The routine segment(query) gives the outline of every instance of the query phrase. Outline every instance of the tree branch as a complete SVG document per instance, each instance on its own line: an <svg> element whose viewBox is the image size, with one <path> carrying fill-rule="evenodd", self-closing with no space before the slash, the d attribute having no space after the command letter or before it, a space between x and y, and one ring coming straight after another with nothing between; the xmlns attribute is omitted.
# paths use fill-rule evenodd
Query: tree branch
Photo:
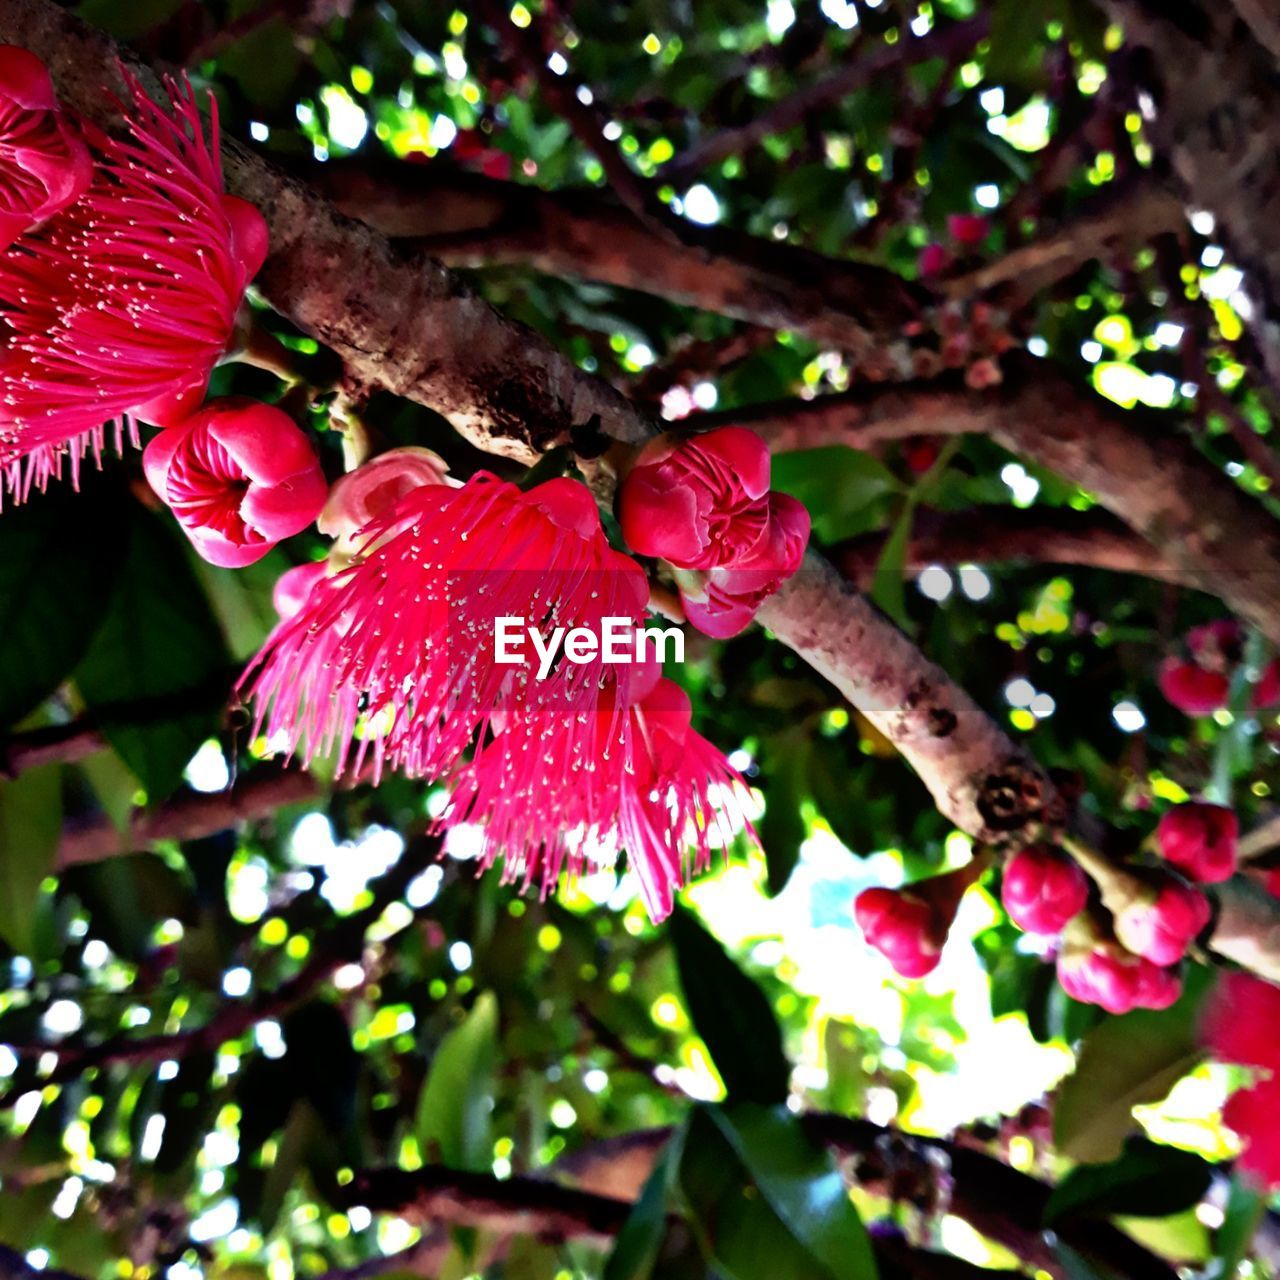
<svg viewBox="0 0 1280 1280"><path fill-rule="evenodd" d="M449 171L442 166L381 163L372 167L329 163L312 167L307 178L340 209L397 239L408 239L449 266L471 268L515 262L551 275L576 277L664 297L670 301L776 329L789 329L851 355L865 376L893 374L891 347L904 344L903 330L923 315L929 295L884 268L852 260L831 258L794 245L762 239L721 227L683 226L680 245L657 236L631 212L593 191L542 191L530 186Z"/></svg>
<svg viewBox="0 0 1280 1280"><path fill-rule="evenodd" d="M1101 510L1080 513L1072 510L1026 511L999 506L957 513L919 512L906 553L904 568L914 572L933 564L944 565L1026 563L1074 565L1153 577L1205 590L1201 576L1184 572L1118 519ZM833 559L847 577L866 590L870 585L889 534L875 531L852 539L833 549Z"/></svg>
<svg viewBox="0 0 1280 1280"><path fill-rule="evenodd" d="M136 813L123 831L103 816L81 824L69 825L64 831L58 850L58 868L96 861L146 848L158 840L187 840L224 830L245 822L269 816L282 806L302 803L319 797L323 785L313 776L300 770L259 766L224 791L206 793L184 790L153 810Z"/></svg>

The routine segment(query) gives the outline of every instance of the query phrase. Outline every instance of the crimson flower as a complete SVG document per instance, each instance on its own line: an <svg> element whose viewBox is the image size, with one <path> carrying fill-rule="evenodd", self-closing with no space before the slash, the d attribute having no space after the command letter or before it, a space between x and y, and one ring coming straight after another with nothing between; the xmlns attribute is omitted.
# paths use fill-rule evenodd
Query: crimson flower
<svg viewBox="0 0 1280 1280"><path fill-rule="evenodd" d="M1228 676L1220 671L1207 670L1196 662L1169 657L1161 665L1158 676L1159 687L1169 703L1185 714L1196 717L1206 716L1226 706L1229 699L1230 683Z"/></svg>
<svg viewBox="0 0 1280 1280"><path fill-rule="evenodd" d="M732 565L710 569L702 586L681 585L681 596L688 621L706 634L716 638L728 638L741 632L750 622L759 608L799 567L803 559L810 531L810 517L805 507L795 498L772 492L769 496L768 522L762 536L746 555Z"/></svg>
<svg viewBox="0 0 1280 1280"><path fill-rule="evenodd" d="M125 108L131 136L119 139L95 132L90 138L97 162L87 193L0 257L0 465L12 490L20 494L58 474L67 455L74 473L84 452L101 450L105 423L130 424L134 418L164 426L181 419L201 400L211 370L231 344L244 291L266 256L266 222L252 205L223 193L216 106L207 141L190 85L167 84L172 114L155 104L130 77L130 105Z"/></svg>
<svg viewBox="0 0 1280 1280"><path fill-rule="evenodd" d="M376 770L386 762L413 776L441 776L454 766L475 733L510 718L529 683L529 667L496 662L497 619L515 616L540 629L587 627L600 636L606 616L641 621L648 598L648 581L637 563L608 547L593 498L585 486L567 479L553 479L526 492L483 472L458 489L439 484L418 485L369 522L353 563L308 592L298 612L278 625L240 682L257 706L257 727L309 760L336 750L339 770L371 755ZM606 669L600 660L560 665L540 684L539 698L584 716L594 713ZM618 667L624 704L629 668Z"/></svg>
<svg viewBox="0 0 1280 1280"><path fill-rule="evenodd" d="M211 401L189 418L160 432L146 447L142 464L150 486L172 511L203 559L223 567L241 567L261 559L277 542L299 532L315 520L325 502L328 487L311 441L287 414L272 405L234 399Z"/></svg>
<svg viewBox="0 0 1280 1280"><path fill-rule="evenodd" d="M535 690L462 772L442 820L443 828L475 823L484 831L483 865L502 859L504 881L538 884L543 895L551 891L566 868L571 875L612 862L618 852L625 851L650 918L657 924L672 912L675 892L709 863L714 845L725 847L739 829L750 828L742 803L743 781L719 751L691 727L692 708L688 696L652 663L638 670L626 706L611 681L593 711L581 715L576 704Z"/></svg>
<svg viewBox="0 0 1280 1280"><path fill-rule="evenodd" d="M93 163L78 130L58 108L50 74L39 58L24 48L0 45L0 251L8 248L14 241L79 198L90 184Z"/></svg>
<svg viewBox="0 0 1280 1280"><path fill-rule="evenodd" d="M948 214L947 221L948 235L958 245L969 248L978 246L985 240L990 231L990 220L983 215L967 214Z"/></svg>
<svg viewBox="0 0 1280 1280"><path fill-rule="evenodd" d="M682 568L703 570L740 561L759 540L767 524L770 463L768 447L760 437L746 428L730 426L682 441L669 436L659 436L644 447L622 485L618 499L619 519L626 543L638 554L660 557Z"/></svg>

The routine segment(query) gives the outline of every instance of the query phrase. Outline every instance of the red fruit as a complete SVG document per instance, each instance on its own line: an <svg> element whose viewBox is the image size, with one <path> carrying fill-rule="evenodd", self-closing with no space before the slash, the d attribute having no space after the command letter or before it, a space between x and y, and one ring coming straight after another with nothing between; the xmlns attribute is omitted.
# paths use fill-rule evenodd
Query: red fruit
<svg viewBox="0 0 1280 1280"><path fill-rule="evenodd" d="M1011 920L1021 929L1034 934L1056 935L1085 907L1088 896L1088 881L1080 867L1067 856L1049 848L1033 847L1016 854L1006 866L1002 886L1002 900Z"/></svg>
<svg viewBox="0 0 1280 1280"><path fill-rule="evenodd" d="M1192 879L1202 883L1216 883L1229 879L1236 869L1237 859L1238 820L1233 810L1222 806L1197 802L1177 806L1161 817L1156 834L1161 856Z"/></svg>
<svg viewBox="0 0 1280 1280"><path fill-rule="evenodd" d="M1208 923L1211 913L1210 905L1204 894L1179 879L1165 877L1115 916L1114 924L1117 937L1130 951L1163 966L1174 965L1183 958L1190 944Z"/></svg>
<svg viewBox="0 0 1280 1280"><path fill-rule="evenodd" d="M989 220L985 216L969 214L952 214L947 217L948 232L952 240L958 245L968 248L976 247L985 240L990 230Z"/></svg>
<svg viewBox="0 0 1280 1280"><path fill-rule="evenodd" d="M1161 665L1158 678L1159 687L1166 698L1175 708L1190 716L1206 716L1226 706L1229 699L1230 685L1228 677L1220 672L1210 671L1194 662L1168 657Z"/></svg>
<svg viewBox="0 0 1280 1280"><path fill-rule="evenodd" d="M935 937L937 923L931 905L907 891L872 887L859 895L854 906L855 919L870 944L882 953L900 975L910 978L920 978L932 971L939 964L941 948Z"/></svg>

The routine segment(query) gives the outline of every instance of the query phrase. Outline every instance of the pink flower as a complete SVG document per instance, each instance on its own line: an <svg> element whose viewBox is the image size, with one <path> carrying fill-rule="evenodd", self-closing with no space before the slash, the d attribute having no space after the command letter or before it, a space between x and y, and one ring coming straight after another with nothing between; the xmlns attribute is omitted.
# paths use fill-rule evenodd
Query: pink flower
<svg viewBox="0 0 1280 1280"><path fill-rule="evenodd" d="M1236 869L1237 857L1238 819L1231 808L1200 802L1181 804L1164 814L1157 827L1156 834L1161 856L1193 880L1203 883L1215 883L1229 879Z"/></svg>
<svg viewBox="0 0 1280 1280"><path fill-rule="evenodd" d="M746 785L716 748L692 729L689 697L653 664L637 670L629 707L622 708L616 685L610 680L593 714L579 715L577 707L532 689L492 739L479 747L471 764L463 769L441 824L446 830L460 823L475 823L484 831L483 865L502 859L504 882L537 883L544 896L553 889L566 867L571 875L612 862L620 850L626 853L650 918L657 924L672 912L675 892L709 863L714 843L726 847L737 830L751 828L741 804Z"/></svg>
<svg viewBox="0 0 1280 1280"><path fill-rule="evenodd" d="M660 557L683 569L705 569L738 563L760 539L767 523L770 462L768 447L760 437L746 428L729 426L681 441L668 436L657 437L644 447L620 488L618 505L620 523L626 543L638 554Z"/></svg>
<svg viewBox="0 0 1280 1280"><path fill-rule="evenodd" d="M435 452L421 447L403 447L381 454L339 479L333 487L317 522L320 531L336 540L335 550L339 559L348 560L354 556L361 542L361 531L375 519L390 510L411 490L422 485L448 484L448 466Z"/></svg>
<svg viewBox="0 0 1280 1280"><path fill-rule="evenodd" d="M1197 663L1209 670L1228 670L1240 661L1243 636L1239 623L1233 619L1219 619L1193 628L1186 633L1186 645Z"/></svg>
<svg viewBox="0 0 1280 1280"><path fill-rule="evenodd" d="M1247 1089L1237 1091L1228 1098L1222 1113L1223 1123L1235 1132L1241 1140L1243 1149L1237 1164L1252 1181L1269 1191L1280 1186L1280 1128L1275 1121L1280 1109L1280 1077L1273 1076Z"/></svg>
<svg viewBox="0 0 1280 1280"><path fill-rule="evenodd" d="M870 945L882 953L899 975L910 978L920 978L933 971L940 961L945 932L939 938L935 913L930 903L909 891L876 887L865 890L857 898L854 909L855 919Z"/></svg>
<svg viewBox="0 0 1280 1280"><path fill-rule="evenodd" d="M145 448L143 463L148 483L174 514L203 559L223 567L241 567L261 559L277 542L299 532L316 519L329 490L310 440L286 413L271 405L228 399L210 402L190 418L159 433Z"/></svg>
<svg viewBox="0 0 1280 1280"><path fill-rule="evenodd" d="M1018 852L1005 867L1002 885L1002 900L1011 920L1020 928L1028 932L1050 936L1058 934L1085 907L1088 897L1088 880L1079 866L1067 856L1052 849L1038 846Z"/></svg>
<svg viewBox="0 0 1280 1280"><path fill-rule="evenodd" d="M339 770L372 754L376 770L387 762L413 776L441 776L454 766L472 738L496 717L509 724L532 682L530 666L497 662L497 619L521 618L544 634L556 627L587 627L600 636L606 616L642 620L648 597L648 581L637 563L608 547L593 498L585 486L567 479L553 479L526 492L483 472L459 488L428 484L413 488L368 524L354 562L309 593L299 612L279 625L240 682L256 703L256 725L308 759L336 750ZM538 687L538 697L559 714L571 706L575 715L594 715L606 665L598 659L580 664L560 663ZM613 666L624 705L628 700L630 667Z"/></svg>
<svg viewBox="0 0 1280 1280"><path fill-rule="evenodd" d="M216 109L207 143L191 86L168 86L175 117L160 108L131 80L130 140L95 133L90 139L98 162L87 193L0 257L0 465L12 490L21 493L59 473L66 454L74 472L85 450L100 451L105 423L135 418L165 426L182 418L201 400L211 370L232 343L237 314L247 285L266 258L266 222L250 204L223 194Z"/></svg>
<svg viewBox="0 0 1280 1280"><path fill-rule="evenodd" d="M1228 676L1218 671L1209 671L1195 662L1169 657L1162 662L1158 678L1159 688L1171 705L1190 716L1206 716L1226 706L1229 699L1230 683Z"/></svg>
<svg viewBox="0 0 1280 1280"><path fill-rule="evenodd" d="M764 534L747 555L733 565L709 570L703 586L682 585L680 593L688 621L706 634L716 638L727 638L739 633L749 624L762 603L796 572L802 562L810 531L810 517L802 503L786 495L772 492L769 496L769 519Z"/></svg>
<svg viewBox="0 0 1280 1280"><path fill-rule="evenodd" d="M1117 943L1102 941L1090 949L1067 948L1059 957L1057 967L1059 981L1066 993L1078 1002L1098 1005L1112 1014L1123 1014L1137 1008L1162 1009L1174 1004L1181 992L1181 982L1172 970L1129 952Z"/></svg>
<svg viewBox="0 0 1280 1280"><path fill-rule="evenodd" d="M1162 966L1177 964L1184 956L1190 944L1208 923L1211 913L1210 903L1202 892L1173 877L1163 877L1127 905L1115 916L1114 925L1117 938L1129 950Z"/></svg>
<svg viewBox="0 0 1280 1280"><path fill-rule="evenodd" d="M295 566L282 573L274 585L272 596L273 607L280 618L286 620L293 617L301 610L312 590L328 576L328 566L325 561Z"/></svg>
<svg viewBox="0 0 1280 1280"><path fill-rule="evenodd" d="M8 248L15 240L79 198L90 184L93 163L78 130L58 109L51 78L40 58L18 46L0 46L0 251Z"/></svg>
<svg viewBox="0 0 1280 1280"><path fill-rule="evenodd" d="M1280 1040L1275 1032L1280 1023L1280 988L1243 972L1229 972L1220 977L1206 1006L1200 1029L1201 1039L1216 1057L1224 1061L1269 1070L1280 1076Z"/></svg>
<svg viewBox="0 0 1280 1280"><path fill-rule="evenodd" d="M947 219L948 234L956 244L966 248L972 248L981 244L990 232L990 222L985 216L970 214L950 214Z"/></svg>
<svg viewBox="0 0 1280 1280"><path fill-rule="evenodd" d="M949 267L953 256L943 245L936 243L929 243L920 251L917 264L919 274L923 277L930 277L939 275Z"/></svg>

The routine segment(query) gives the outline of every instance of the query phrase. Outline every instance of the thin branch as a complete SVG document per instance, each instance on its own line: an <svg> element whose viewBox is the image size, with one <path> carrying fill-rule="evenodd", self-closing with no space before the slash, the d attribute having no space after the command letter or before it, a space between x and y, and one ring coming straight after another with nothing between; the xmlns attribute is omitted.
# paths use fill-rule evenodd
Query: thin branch
<svg viewBox="0 0 1280 1280"><path fill-rule="evenodd" d="M144 849L159 840L188 840L271 815L282 806L308 802L322 794L322 785L313 775L294 769L279 769L268 766L256 768L225 791L206 793L185 790L154 809L137 813L123 831L104 816L65 829L58 850L58 866L62 868Z"/></svg>
<svg viewBox="0 0 1280 1280"><path fill-rule="evenodd" d="M936 27L917 39L900 38L895 44L882 43L866 54L856 49L850 63L776 103L740 127L720 129L674 158L661 170L662 179L679 187L713 164L757 146L765 137L786 131L802 123L809 115L863 89L897 68L941 57L948 60L971 50L989 33L990 13L982 13L972 19Z"/></svg>
<svg viewBox="0 0 1280 1280"><path fill-rule="evenodd" d="M1193 587L1201 585L1199 575L1183 575L1178 566L1133 532L1122 521L1099 509L1082 514L1071 510L1024 511L1009 507L990 507L955 513L919 512L906 552L904 568L912 573L932 564L947 565L1025 563L1073 565L1152 577ZM874 532L849 540L833 549L832 556L845 575L866 590L870 585L888 537L886 532Z"/></svg>
<svg viewBox="0 0 1280 1280"><path fill-rule="evenodd" d="M0 778L15 778L26 770L53 763L75 763L105 749L107 744L100 731L93 723L80 719L61 725L51 725L12 734L0 742Z"/></svg>

